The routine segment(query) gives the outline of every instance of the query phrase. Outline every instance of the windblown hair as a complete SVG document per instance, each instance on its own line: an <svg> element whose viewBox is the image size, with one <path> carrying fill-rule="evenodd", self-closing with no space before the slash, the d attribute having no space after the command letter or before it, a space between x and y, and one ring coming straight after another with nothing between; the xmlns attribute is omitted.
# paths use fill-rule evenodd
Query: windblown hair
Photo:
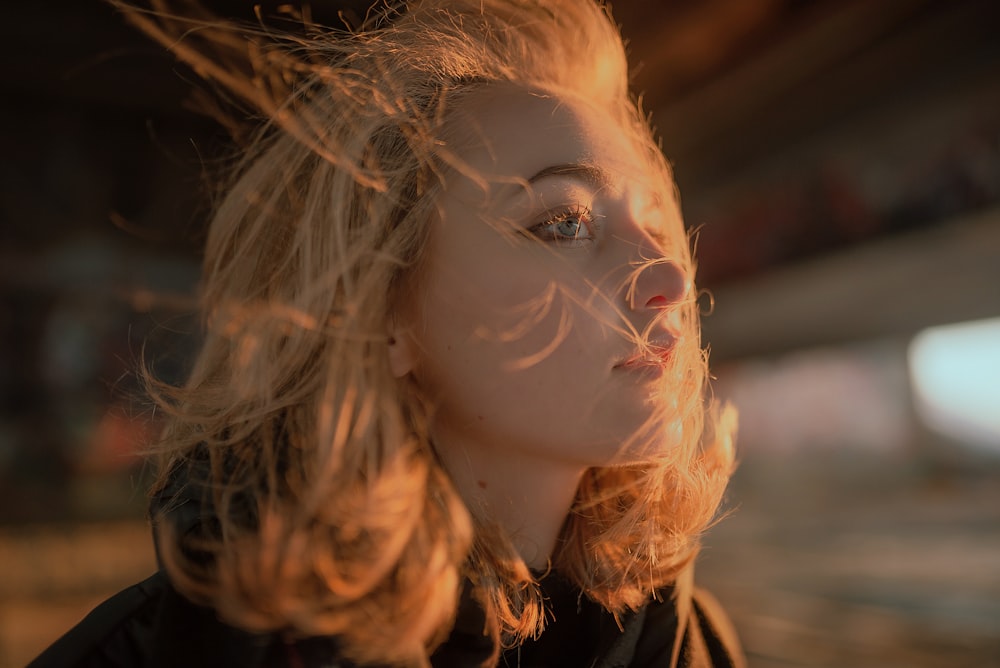
<svg viewBox="0 0 1000 668"><path fill-rule="evenodd" d="M387 10L353 31L310 26L304 35L221 21L194 8L124 8L129 19L263 119L215 212L208 234L203 280L205 339L187 383L174 389L151 381L151 391L169 418L157 447L158 477L152 490L160 555L175 586L191 599L214 607L225 621L250 631L336 637L345 655L359 662L421 665L449 630L464 581L483 605L498 648L538 634L545 624L544 605L536 582L509 539L488 517L472 516L435 455L428 428L430 405L411 380L394 378L389 365L389 323L411 293L420 289L420 272L445 175L466 167L449 146L449 112L465 95L498 83L580 93L612 110L629 139L641 148L667 191L672 177L636 100L628 93L625 48L605 9L589 0L415 0L400 10ZM553 559L553 566L615 615L639 607L689 565L698 550L700 533L712 522L732 468L732 415L720 417L706 394L706 360L698 342L698 313L693 299L683 305L688 330L678 351L674 445L640 463L587 471ZM179 500L196 498L206 519L187 529L169 520ZM677 260L690 276L694 270L685 237Z"/></svg>

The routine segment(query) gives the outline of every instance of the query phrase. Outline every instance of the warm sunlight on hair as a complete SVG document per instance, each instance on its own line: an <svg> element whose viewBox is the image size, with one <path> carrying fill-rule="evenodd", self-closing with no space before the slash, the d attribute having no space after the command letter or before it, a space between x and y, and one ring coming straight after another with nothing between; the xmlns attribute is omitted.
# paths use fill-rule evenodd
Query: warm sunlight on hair
<svg viewBox="0 0 1000 668"><path fill-rule="evenodd" d="M211 623L272 639L280 651L297 652L301 640L326 639L329 657L364 665L429 666L434 652L460 652L448 665L497 665L502 653L555 643L564 651L623 656L655 647L657 665L699 665L724 656L728 667L742 665L738 643L718 605L692 584L702 533L715 521L734 463L735 413L712 400L694 290L694 265L669 166L629 85L624 45L606 6L589 0L417 0L373 12L360 28L348 32L310 24L296 33L220 20L191 3L177 16L161 0L149 10L110 0L132 22L233 99L264 117L263 127L238 134L246 143L215 208L206 241L201 292L205 337L188 380L178 388L147 377L149 390L168 423L158 444L151 510L160 561L177 598L212 610ZM545 627L569 629L573 648Z"/></svg>

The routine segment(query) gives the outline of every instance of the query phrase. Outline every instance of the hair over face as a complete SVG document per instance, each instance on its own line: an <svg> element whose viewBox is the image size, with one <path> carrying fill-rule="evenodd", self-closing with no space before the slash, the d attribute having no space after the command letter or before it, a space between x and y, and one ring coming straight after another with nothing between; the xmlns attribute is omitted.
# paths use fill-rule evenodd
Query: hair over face
<svg viewBox="0 0 1000 668"><path fill-rule="evenodd" d="M390 326L410 292L420 288L420 270L444 179L454 171L469 174L452 142L460 130L448 122L466 94L499 84L581 95L610 110L668 189L672 176L629 89L622 40L603 6L581 0L426 0L372 18L355 33L310 26L305 37L227 23L186 8L182 19L158 4L153 13L126 6L127 17L204 75L263 115L264 128L254 135L213 216L206 245L202 294L206 336L187 383L175 389L150 381L154 396L170 418L156 450L160 469L152 492L160 553L173 584L189 598L214 607L226 621L250 631L336 636L345 655L362 662L422 664L449 628L464 580L485 608L498 646L533 636L544 626L543 604L535 580L506 535L486 517L472 517L439 462L428 434L428 404L410 380L395 378L389 366ZM712 522L732 468L733 414L719 415L705 395L706 362L697 342L698 315L694 301L683 305L689 344L679 352L685 371L678 412L679 445L641 464L591 469L585 474L552 564L591 597L616 614L639 607L694 559L700 533ZM200 502L205 520L180 527L173 517L186 498ZM691 276L693 265L684 239L681 262Z"/></svg>

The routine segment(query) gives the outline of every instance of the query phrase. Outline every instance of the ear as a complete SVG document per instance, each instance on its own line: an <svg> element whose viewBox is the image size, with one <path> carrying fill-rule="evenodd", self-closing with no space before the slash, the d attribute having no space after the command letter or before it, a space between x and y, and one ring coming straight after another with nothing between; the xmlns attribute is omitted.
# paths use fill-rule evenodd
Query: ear
<svg viewBox="0 0 1000 668"><path fill-rule="evenodd" d="M415 368L417 359L415 343L407 328L401 327L393 324L389 332L388 347L389 363L392 374L397 378L401 378L409 374Z"/></svg>

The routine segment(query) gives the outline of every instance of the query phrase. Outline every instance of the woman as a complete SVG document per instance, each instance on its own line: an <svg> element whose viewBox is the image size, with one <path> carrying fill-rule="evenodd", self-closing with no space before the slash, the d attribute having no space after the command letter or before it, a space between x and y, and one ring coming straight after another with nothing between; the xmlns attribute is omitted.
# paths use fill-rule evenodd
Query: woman
<svg viewBox="0 0 1000 668"><path fill-rule="evenodd" d="M691 259L669 170L627 85L624 48L604 9L588 0L428 0L376 18L351 34L311 28L306 39L128 10L129 17L198 70L268 116L216 211L207 240L203 288L206 338L186 386L155 392L170 421L157 450L159 471L150 506L162 572L114 597L38 659L35 665L205 665L664 666L743 665L725 615L690 580L700 534L714 517L732 467L732 415L719 416L706 398ZM252 71L240 75L234 58L251 63Z"/></svg>

